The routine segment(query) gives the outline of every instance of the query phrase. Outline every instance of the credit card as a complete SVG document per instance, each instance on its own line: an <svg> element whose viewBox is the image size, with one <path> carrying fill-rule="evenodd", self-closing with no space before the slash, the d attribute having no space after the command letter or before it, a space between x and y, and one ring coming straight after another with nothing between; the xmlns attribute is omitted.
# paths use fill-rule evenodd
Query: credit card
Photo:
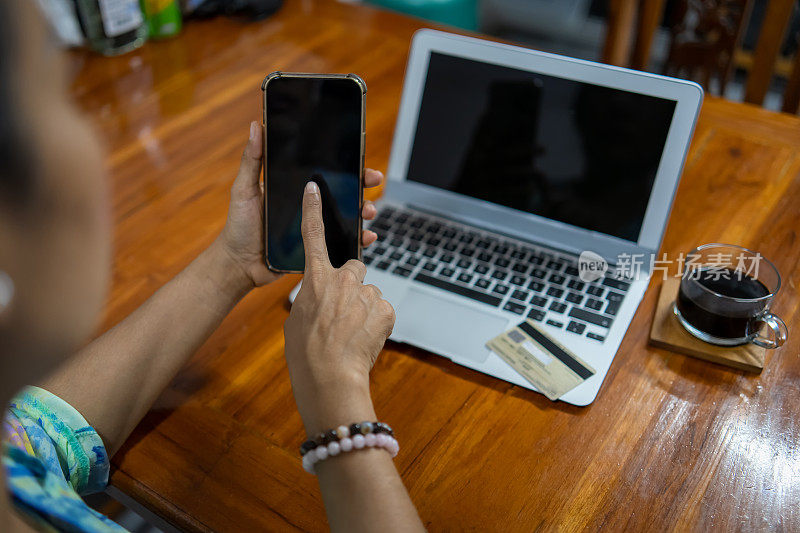
<svg viewBox="0 0 800 533"><path fill-rule="evenodd" d="M532 321L526 320L514 328L499 335L486 343L486 347L498 355L550 400L556 400L596 373L594 369L563 346L553 340L533 325Z"/></svg>

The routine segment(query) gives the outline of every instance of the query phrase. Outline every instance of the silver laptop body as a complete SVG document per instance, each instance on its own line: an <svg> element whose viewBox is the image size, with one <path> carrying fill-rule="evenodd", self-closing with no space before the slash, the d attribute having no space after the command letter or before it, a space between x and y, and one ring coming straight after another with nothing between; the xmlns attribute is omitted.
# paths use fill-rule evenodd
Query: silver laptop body
<svg viewBox="0 0 800 533"><path fill-rule="evenodd" d="M491 338L529 317L545 332L590 364L597 373L561 398L570 404L587 405L595 398L648 285L703 95L695 83L424 29L413 38L391 155L385 193L378 205L379 215L370 227L380 234L380 242L364 252L369 271L365 282L377 285L396 310L397 320L391 339L427 349L459 364L530 389L536 389L484 345ZM608 273L589 283L577 260L586 250L601 256L609 266Z"/></svg>

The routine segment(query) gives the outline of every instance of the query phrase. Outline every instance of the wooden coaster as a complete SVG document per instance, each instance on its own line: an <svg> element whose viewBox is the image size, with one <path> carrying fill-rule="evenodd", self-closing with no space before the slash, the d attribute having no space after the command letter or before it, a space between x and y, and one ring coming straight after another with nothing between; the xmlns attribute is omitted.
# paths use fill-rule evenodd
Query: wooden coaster
<svg viewBox="0 0 800 533"><path fill-rule="evenodd" d="M673 305L676 298L681 278L668 278L662 285L660 294L650 333L650 343L655 346L712 362L754 372L760 372L763 368L767 349L752 344L730 347L717 346L701 341L686 331L679 322L673 311Z"/></svg>

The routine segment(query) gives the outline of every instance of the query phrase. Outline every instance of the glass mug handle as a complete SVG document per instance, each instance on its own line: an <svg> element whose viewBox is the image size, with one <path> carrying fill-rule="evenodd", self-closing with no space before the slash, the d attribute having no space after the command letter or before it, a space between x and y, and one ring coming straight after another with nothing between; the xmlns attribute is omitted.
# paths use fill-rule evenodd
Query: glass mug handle
<svg viewBox="0 0 800 533"><path fill-rule="evenodd" d="M756 323L761 322L767 325L773 331L773 338L764 337L756 333L751 342L758 346L769 349L774 349L779 347L784 344L788 336L788 330L786 325L779 317L767 312L756 318Z"/></svg>

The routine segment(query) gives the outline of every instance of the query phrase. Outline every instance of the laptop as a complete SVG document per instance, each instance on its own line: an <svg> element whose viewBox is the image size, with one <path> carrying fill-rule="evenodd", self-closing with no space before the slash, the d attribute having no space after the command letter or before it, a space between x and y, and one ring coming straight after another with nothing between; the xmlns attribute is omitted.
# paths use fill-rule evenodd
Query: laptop
<svg viewBox="0 0 800 533"><path fill-rule="evenodd" d="M366 283L376 284L396 310L396 324L390 339L424 348L462 365L529 389L537 389L485 346L488 340L526 319L587 362L597 373L559 399L575 405L589 405L595 398L650 280L653 258L659 248L703 96L702 88L695 83L432 30L419 30L412 41L387 175L386 192L377 204L378 214L368 227L379 234L379 242L363 252L367 270ZM580 269L580 254L606 263L608 270L597 279ZM620 268L622 263L635 264L638 270Z"/></svg>

